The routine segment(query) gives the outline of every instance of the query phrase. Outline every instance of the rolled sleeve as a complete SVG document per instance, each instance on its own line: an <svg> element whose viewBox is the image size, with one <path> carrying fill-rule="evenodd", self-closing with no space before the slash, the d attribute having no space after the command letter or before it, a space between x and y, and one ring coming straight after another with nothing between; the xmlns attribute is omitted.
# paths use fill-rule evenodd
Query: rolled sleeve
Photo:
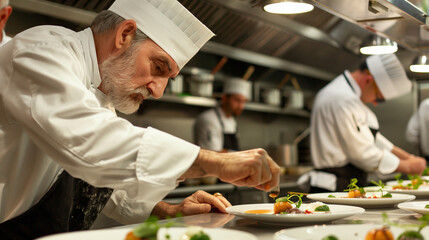
<svg viewBox="0 0 429 240"><path fill-rule="evenodd" d="M399 158L389 151L385 149L383 151L383 156L380 162L378 167L378 171L383 174L387 174L392 173L396 170L399 164L400 160Z"/></svg>
<svg viewBox="0 0 429 240"><path fill-rule="evenodd" d="M123 190L115 190L110 199L103 210L105 215L123 224L131 224L141 222L150 215L155 205L177 186L177 180L192 164L197 157L200 147L166 133L150 127L145 130L140 149L138 153L136 167L136 174L138 181L138 196L130 195L134 193L131 189Z"/></svg>
<svg viewBox="0 0 429 240"><path fill-rule="evenodd" d="M375 142L376 146L382 149L385 149L389 151L392 151L394 144L392 143L380 133L378 132L376 136L376 140Z"/></svg>

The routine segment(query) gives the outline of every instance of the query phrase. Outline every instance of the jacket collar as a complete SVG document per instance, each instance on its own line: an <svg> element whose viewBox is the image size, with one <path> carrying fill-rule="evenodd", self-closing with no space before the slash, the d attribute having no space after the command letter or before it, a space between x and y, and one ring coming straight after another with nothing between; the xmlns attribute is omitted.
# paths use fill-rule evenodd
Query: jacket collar
<svg viewBox="0 0 429 240"><path fill-rule="evenodd" d="M91 28L87 28L82 31L78 32L78 37L80 38L83 48L83 52L85 60L88 64L88 73L91 79L93 87L97 89L100 85L101 84L101 80L99 68L97 58L95 44L93 34Z"/></svg>
<svg viewBox="0 0 429 240"><path fill-rule="evenodd" d="M349 80L348 81L354 93L360 98L361 96L361 90L355 79L354 79L348 70L347 69L344 73L347 78L346 80L345 78L345 81Z"/></svg>

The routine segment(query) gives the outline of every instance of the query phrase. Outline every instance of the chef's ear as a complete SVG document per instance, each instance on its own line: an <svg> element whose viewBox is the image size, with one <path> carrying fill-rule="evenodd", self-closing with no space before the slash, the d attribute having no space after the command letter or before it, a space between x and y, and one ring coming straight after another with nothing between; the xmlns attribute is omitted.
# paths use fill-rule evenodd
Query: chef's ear
<svg viewBox="0 0 429 240"><path fill-rule="evenodd" d="M3 26L5 26L8 19L12 12L12 8L11 6L7 6L3 8L0 11L0 27L3 28L5 27Z"/></svg>
<svg viewBox="0 0 429 240"><path fill-rule="evenodd" d="M365 80L366 83L371 83L375 80L374 78L368 69L367 68L364 72Z"/></svg>
<svg viewBox="0 0 429 240"><path fill-rule="evenodd" d="M116 32L115 41L115 48L120 49L128 47L132 41L136 32L137 28L136 22L133 20L126 20L119 24L119 25Z"/></svg>

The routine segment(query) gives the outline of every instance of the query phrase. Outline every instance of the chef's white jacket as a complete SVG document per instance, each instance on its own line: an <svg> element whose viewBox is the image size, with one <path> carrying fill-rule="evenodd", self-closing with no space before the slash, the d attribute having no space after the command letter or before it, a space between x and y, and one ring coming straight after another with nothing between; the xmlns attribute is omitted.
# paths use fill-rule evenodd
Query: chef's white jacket
<svg viewBox="0 0 429 240"><path fill-rule="evenodd" d="M406 138L409 142L414 144L419 147L424 155L429 156L429 99L426 99L421 102L417 111L413 114L408 123L406 131Z"/></svg>
<svg viewBox="0 0 429 240"><path fill-rule="evenodd" d="M232 134L236 133L237 129L237 125L236 121L234 117L227 117L219 105L215 108L211 108L199 114L195 122L194 129L195 140L196 144L202 148L211 150L216 151L220 151L223 149L224 141L223 133ZM219 112L220 118L224 126L223 130L215 109Z"/></svg>
<svg viewBox="0 0 429 240"><path fill-rule="evenodd" d="M2 32L2 41L0 42L0 46L4 45L5 43L11 40L11 38L6 35L4 29Z"/></svg>
<svg viewBox="0 0 429 240"><path fill-rule="evenodd" d="M358 85L349 72L347 70L345 73L350 82L350 86L342 74L339 76L322 89L320 90L315 99L311 119L311 134L310 136L312 160L316 169L338 167L342 167L350 163L364 171L373 172L377 171L383 174L393 173L399 165L399 158L390 152L394 145L379 133L377 133L375 140L370 128L379 130L378 122L375 115L360 99L361 91Z"/></svg>
<svg viewBox="0 0 429 240"><path fill-rule="evenodd" d="M177 186L177 180L192 164L199 152L199 147L153 128L142 128L134 126L124 119L117 117L103 93L97 89L101 82L92 32L89 28L77 33L61 27L44 26L33 28L16 35L14 40L0 48L0 222L16 217L38 202L53 184L63 168L73 176L84 180L97 187L108 187L116 189L107 207L110 214L116 216L116 220L124 223L141 221L149 215L154 205Z"/></svg>

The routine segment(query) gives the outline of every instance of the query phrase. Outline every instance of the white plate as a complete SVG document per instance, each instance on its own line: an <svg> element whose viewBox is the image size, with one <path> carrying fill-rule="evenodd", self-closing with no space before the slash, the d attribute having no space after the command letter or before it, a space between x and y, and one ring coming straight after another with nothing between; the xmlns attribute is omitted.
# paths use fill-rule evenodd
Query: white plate
<svg viewBox="0 0 429 240"><path fill-rule="evenodd" d="M340 240L363 240L368 232L373 229L382 227L382 225L364 224L346 224L344 225L321 225L309 227L303 227L286 229L276 232L274 236L274 240L314 240L321 239L329 235L334 235ZM396 240L396 238L406 229L402 228L393 226L390 228ZM429 228L424 228L421 233L425 236L429 236ZM413 228L409 228L416 231L417 227Z"/></svg>
<svg viewBox="0 0 429 240"><path fill-rule="evenodd" d="M131 228L120 228L116 229L109 229L86 231L80 231L67 233L57 234L36 239L39 240L124 240L127 233L133 230ZM235 230L220 228L203 228L203 230L208 236L209 234L211 240L223 240L227 239L242 240L257 240L256 236L252 234L245 232ZM157 240L166 240L166 234L168 233L170 236L169 240L180 240L182 235L186 232L187 228L185 227L173 227L169 228L161 228L158 232Z"/></svg>
<svg viewBox="0 0 429 240"><path fill-rule="evenodd" d="M299 214L275 214L271 213L263 214L246 213L246 211L253 210L264 209L273 210L275 205L271 203L269 204L254 204L238 205L226 208L226 210L231 214L246 218L267 222L288 223L294 224L327 222L351 216L364 213L365 211L363 208L351 206L341 205L328 205L331 211L328 213ZM306 203L302 205L305 207Z"/></svg>
<svg viewBox="0 0 429 240"><path fill-rule="evenodd" d="M333 192L329 193L319 193L311 194L307 195L307 198L332 204L343 204L356 206L373 207L388 207L398 203L414 200L415 196L413 195L392 193L392 198L347 198L347 192ZM334 198L327 197L330 195L336 196Z"/></svg>
<svg viewBox="0 0 429 240"><path fill-rule="evenodd" d="M383 189L391 193L398 193L409 194L413 195L417 197L429 197L429 186L421 186L417 189L408 190L402 189L392 189L392 187L393 185L397 185L397 183L395 180L396 184L390 185L392 184L386 184L386 185ZM406 184L405 182L404 184Z"/></svg>
<svg viewBox="0 0 429 240"><path fill-rule="evenodd" d="M398 204L398 208L411 211L422 214L429 214L429 208L425 208L425 206L429 204L429 201L415 201L411 202L406 202Z"/></svg>

